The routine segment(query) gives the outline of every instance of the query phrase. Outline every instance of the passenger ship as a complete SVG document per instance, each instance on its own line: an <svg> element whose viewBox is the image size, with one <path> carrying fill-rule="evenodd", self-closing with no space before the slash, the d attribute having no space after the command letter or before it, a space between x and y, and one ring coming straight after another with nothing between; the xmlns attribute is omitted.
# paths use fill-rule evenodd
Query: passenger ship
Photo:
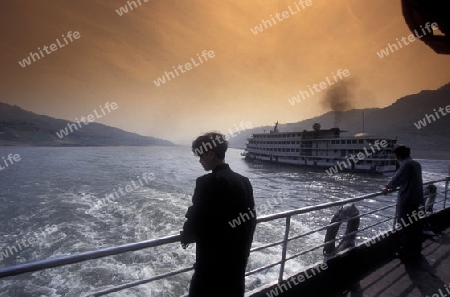
<svg viewBox="0 0 450 297"><path fill-rule="evenodd" d="M242 154L246 160L255 160L273 162L279 164L288 164L304 166L323 167L329 167L334 168L333 172L341 171L348 171L378 173L391 172L396 170L397 166L397 162L393 152L397 140L384 138L374 137L364 133L342 137L340 135L342 131L338 128L323 130L318 122L313 125L313 131L291 132L280 132L278 129L278 121L273 129L268 133L258 133L252 134L248 140L245 151ZM383 146L379 145L383 142Z"/></svg>

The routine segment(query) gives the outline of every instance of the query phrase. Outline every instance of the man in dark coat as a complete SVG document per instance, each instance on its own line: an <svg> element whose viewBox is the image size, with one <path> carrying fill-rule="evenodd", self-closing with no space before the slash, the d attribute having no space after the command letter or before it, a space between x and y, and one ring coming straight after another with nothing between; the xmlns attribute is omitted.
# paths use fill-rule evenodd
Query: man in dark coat
<svg viewBox="0 0 450 297"><path fill-rule="evenodd" d="M196 256L195 271L190 284L189 297L213 296L218 297L243 297L245 286L245 271L256 224L256 217L252 186L248 178L232 171L225 161L225 154L228 144L223 135L218 133L208 133L197 138L192 144L192 150L194 154L200 157L200 162L206 171L213 171L196 179L196 186L192 200L193 204L188 210L186 216L187 220L184 225L181 234L181 242L184 248L190 243L196 243ZM240 223L236 224L237 219Z"/></svg>
<svg viewBox="0 0 450 297"><path fill-rule="evenodd" d="M410 148L403 146L399 146L394 151L397 158L401 163L400 167L387 185L380 190L386 194L389 190L399 188L397 203L397 222L402 228L398 232L400 244L399 249L399 256L406 261L418 259L421 255L422 243L422 232L419 212L419 208L424 206L423 186L421 165L410 157Z"/></svg>

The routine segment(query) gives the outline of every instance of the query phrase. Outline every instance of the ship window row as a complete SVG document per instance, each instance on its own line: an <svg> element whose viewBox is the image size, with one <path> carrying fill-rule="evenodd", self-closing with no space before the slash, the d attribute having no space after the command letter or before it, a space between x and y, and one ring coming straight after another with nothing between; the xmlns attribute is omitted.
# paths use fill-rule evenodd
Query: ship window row
<svg viewBox="0 0 450 297"><path fill-rule="evenodd" d="M300 144L300 141L253 141L250 143L255 144Z"/></svg>
<svg viewBox="0 0 450 297"><path fill-rule="evenodd" d="M359 140L354 139L352 140L331 140L331 144L358 144L356 143L361 144L365 143L363 139L357 139Z"/></svg>
<svg viewBox="0 0 450 297"><path fill-rule="evenodd" d="M362 139L350 139L346 140L331 140L331 144L364 144L364 140ZM300 141L249 141L253 144L300 144ZM374 144L376 140L368 139L370 140L366 140L366 143L370 144ZM321 143L326 143L329 141L326 140L322 141L315 141ZM388 144L392 144L393 142L394 141L388 140ZM308 143L307 141L303 141L303 143ZM382 140L378 140L379 142Z"/></svg>
<svg viewBox="0 0 450 297"><path fill-rule="evenodd" d="M364 139L348 139L346 140L331 140L331 144L364 144ZM377 140L373 139L366 139L366 143L370 144L374 144ZM384 140L387 141L388 145L390 145L394 144L395 141L391 140ZM378 140L378 142L381 142L381 140Z"/></svg>
<svg viewBox="0 0 450 297"><path fill-rule="evenodd" d="M256 147L253 149L261 151L280 152L295 152L299 153L301 149L295 148L297 149L291 148L266 148ZM342 150L341 153L341 157L347 157L351 154L356 156L359 153L363 153L364 155L364 151L360 150ZM390 155L385 153L386 154L382 154L378 153L373 155L372 154L372 158L377 157L390 157ZM324 151L322 152L316 152L315 156L329 156L327 155L329 154ZM308 152L304 150L304 154L312 155L311 154L311 152ZM335 153L338 153L338 150L334 150Z"/></svg>
<svg viewBox="0 0 450 297"><path fill-rule="evenodd" d="M269 151L280 152L300 152L300 149L296 148L298 149L288 148L262 148L258 147L254 149L259 150Z"/></svg>
<svg viewBox="0 0 450 297"><path fill-rule="evenodd" d="M290 133L282 134L278 133L274 133L272 134L254 135L253 134L253 138L271 138L276 137L280 138L293 137L298 137L303 135L300 133Z"/></svg>
<svg viewBox="0 0 450 297"><path fill-rule="evenodd" d="M382 151L377 151L373 152L372 150L367 150L367 152L373 157L377 157L375 156L382 157L386 157L393 154L390 154L384 150ZM342 150L341 152L342 156L344 156L348 154L355 155L359 154L360 153L364 154L366 156L367 154L362 150ZM337 150L334 151L337 152Z"/></svg>

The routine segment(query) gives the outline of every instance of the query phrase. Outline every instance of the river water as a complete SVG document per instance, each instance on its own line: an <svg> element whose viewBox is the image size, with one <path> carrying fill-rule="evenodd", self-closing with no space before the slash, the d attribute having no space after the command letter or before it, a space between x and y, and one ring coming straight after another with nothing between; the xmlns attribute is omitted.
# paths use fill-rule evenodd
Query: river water
<svg viewBox="0 0 450 297"><path fill-rule="evenodd" d="M82 252L176 234L182 227L186 210L190 205L196 177L206 173L187 147L96 147L68 148L0 147L0 158L17 153L21 159L0 171L0 267ZM84 296L91 292L110 286L146 278L178 268L192 265L195 260L195 248L182 249L178 243L158 248L148 249L38 272L25 274L0 280L0 296ZM261 215L352 197L376 191L389 180L389 175L376 175L345 173L328 176L324 169L306 169L295 167L283 167L262 163L247 163L240 156L241 150L228 149L227 160L233 170L247 176L253 184L255 200ZM108 296L181 296L187 292L191 272L110 295ZM336 208L293 217L291 234L301 233L328 223ZM258 225L253 246L282 239L284 228L284 219ZM450 161L418 160L422 163L424 181L440 179L446 176ZM280 260L280 247L274 247L251 255L248 268L253 269ZM293 273L306 266L321 260L321 249L286 263L286 274ZM246 279L248 290L277 279L278 271L276 267ZM289 244L289 254L323 242L323 233L315 234ZM361 208L373 209L395 201L394 194L358 203ZM358 241L373 236L378 230L373 228L359 236ZM273 202L277 196L285 198L277 203Z"/></svg>

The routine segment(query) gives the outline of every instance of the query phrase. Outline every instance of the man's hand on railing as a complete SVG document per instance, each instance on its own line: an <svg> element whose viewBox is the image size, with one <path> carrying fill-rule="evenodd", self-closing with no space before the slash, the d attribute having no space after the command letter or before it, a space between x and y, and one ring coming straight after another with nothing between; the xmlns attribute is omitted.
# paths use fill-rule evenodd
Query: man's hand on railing
<svg viewBox="0 0 450 297"><path fill-rule="evenodd" d="M381 188L380 190L385 196L391 189L385 186L386 187Z"/></svg>
<svg viewBox="0 0 450 297"><path fill-rule="evenodd" d="M191 243L196 242L193 239L188 237L186 232L182 231L180 231L180 236L181 234L180 241L183 249L186 249L189 245Z"/></svg>

